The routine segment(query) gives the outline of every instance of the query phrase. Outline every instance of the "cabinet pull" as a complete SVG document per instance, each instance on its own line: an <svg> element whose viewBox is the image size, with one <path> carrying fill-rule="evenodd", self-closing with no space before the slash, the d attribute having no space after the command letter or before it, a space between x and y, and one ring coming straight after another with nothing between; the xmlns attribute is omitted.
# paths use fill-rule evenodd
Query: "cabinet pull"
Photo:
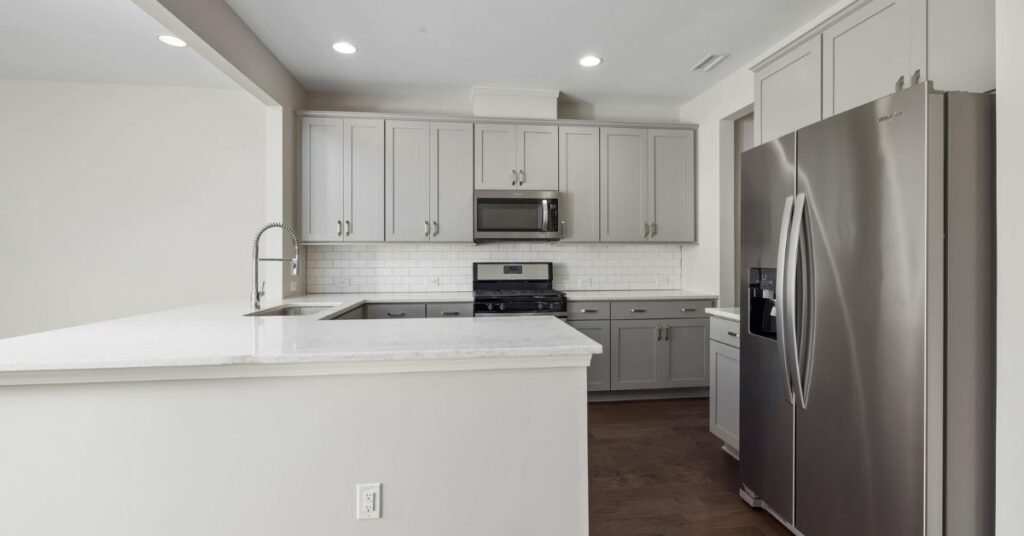
<svg viewBox="0 0 1024 536"><path fill-rule="evenodd" d="M660 342L662 339L662 326L657 326L657 331L656 340Z"/></svg>
<svg viewBox="0 0 1024 536"><path fill-rule="evenodd" d="M337 220L337 234L338 236L342 236L342 222L341 220Z"/></svg>
<svg viewBox="0 0 1024 536"><path fill-rule="evenodd" d="M349 220L345 220L345 235L350 235L351 233L351 221Z"/></svg>
<svg viewBox="0 0 1024 536"><path fill-rule="evenodd" d="M648 311L646 309L634 308L629 310L632 313L644 313Z"/></svg>
<svg viewBox="0 0 1024 536"><path fill-rule="evenodd" d="M403 317L407 314L404 312L394 312L390 311L386 313L388 317Z"/></svg>
<svg viewBox="0 0 1024 536"><path fill-rule="evenodd" d="M650 225L650 237L654 237L657 233L657 226L656 222L652 222Z"/></svg>
<svg viewBox="0 0 1024 536"><path fill-rule="evenodd" d="M680 309L682 313L683 312L694 312L697 310L694 308L685 308L685 307Z"/></svg>
<svg viewBox="0 0 1024 536"><path fill-rule="evenodd" d="M521 169L519 171L520 180L519 181L519 185L523 185L525 182L525 171Z"/></svg>
<svg viewBox="0 0 1024 536"><path fill-rule="evenodd" d="M650 227L649 223L645 222L644 223L644 231L643 236L644 238L648 238L650 231Z"/></svg>
<svg viewBox="0 0 1024 536"><path fill-rule="evenodd" d="M440 316L458 316L461 314L457 311L443 311Z"/></svg>
<svg viewBox="0 0 1024 536"><path fill-rule="evenodd" d="M595 309L588 309L584 308L586 309L580 309L580 313L596 313L599 312Z"/></svg>
<svg viewBox="0 0 1024 536"><path fill-rule="evenodd" d="M738 334L735 332L731 331L727 331L727 334L732 337L738 337Z"/></svg>
<svg viewBox="0 0 1024 536"><path fill-rule="evenodd" d="M512 170L512 184L514 187L517 183L518 178L517 174L517 170L513 169Z"/></svg>
<svg viewBox="0 0 1024 536"><path fill-rule="evenodd" d="M424 220L425 227L424 237L429 237L430 235L430 225L429 221Z"/></svg>
<svg viewBox="0 0 1024 536"><path fill-rule="evenodd" d="M664 330L663 340L665 341L669 341L670 337L670 328L667 326L663 328Z"/></svg>
<svg viewBox="0 0 1024 536"><path fill-rule="evenodd" d="M437 236L439 232L439 224L437 220L434 220L433 223L434 232L433 233L434 236Z"/></svg>
<svg viewBox="0 0 1024 536"><path fill-rule="evenodd" d="M895 91L899 91L903 89L904 87L904 83L905 77L901 75L897 80L895 83Z"/></svg>

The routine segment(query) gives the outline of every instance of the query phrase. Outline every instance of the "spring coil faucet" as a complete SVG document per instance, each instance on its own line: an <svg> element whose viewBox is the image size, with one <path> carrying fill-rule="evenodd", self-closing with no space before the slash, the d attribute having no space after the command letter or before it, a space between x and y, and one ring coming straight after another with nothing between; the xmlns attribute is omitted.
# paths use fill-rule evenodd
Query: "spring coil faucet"
<svg viewBox="0 0 1024 536"><path fill-rule="evenodd" d="M298 275L299 261L299 242L295 233L292 229L280 222L271 222L262 227L256 235L253 244L253 278L254 286L251 295L251 299L254 310L259 310L261 307L261 299L265 292L260 286L259 271L259 261L291 262L291 267L292 275ZM285 258L259 258L259 242L263 233L270 229L275 227L280 228L291 236L294 246L294 255L291 259ZM262 286L265 287L265 281Z"/></svg>

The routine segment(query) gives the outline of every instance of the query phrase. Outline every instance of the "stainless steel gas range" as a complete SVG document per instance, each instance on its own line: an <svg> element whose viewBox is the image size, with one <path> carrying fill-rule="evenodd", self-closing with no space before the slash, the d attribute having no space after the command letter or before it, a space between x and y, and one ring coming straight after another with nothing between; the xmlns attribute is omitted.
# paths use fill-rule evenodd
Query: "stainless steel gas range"
<svg viewBox="0 0 1024 536"><path fill-rule="evenodd" d="M543 315L567 318L566 297L564 293L553 289L553 279L552 262L530 262L526 263L473 263L474 316L532 316Z"/></svg>

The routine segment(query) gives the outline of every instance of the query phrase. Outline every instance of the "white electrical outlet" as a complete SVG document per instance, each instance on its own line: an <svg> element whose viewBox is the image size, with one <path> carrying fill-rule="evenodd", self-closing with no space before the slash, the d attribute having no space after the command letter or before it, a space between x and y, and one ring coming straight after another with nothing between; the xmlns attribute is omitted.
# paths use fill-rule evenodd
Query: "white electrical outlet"
<svg viewBox="0 0 1024 536"><path fill-rule="evenodd" d="M379 519L381 516L381 483L367 483L365 484L358 484L356 487L357 500L356 509L356 520L369 519Z"/></svg>

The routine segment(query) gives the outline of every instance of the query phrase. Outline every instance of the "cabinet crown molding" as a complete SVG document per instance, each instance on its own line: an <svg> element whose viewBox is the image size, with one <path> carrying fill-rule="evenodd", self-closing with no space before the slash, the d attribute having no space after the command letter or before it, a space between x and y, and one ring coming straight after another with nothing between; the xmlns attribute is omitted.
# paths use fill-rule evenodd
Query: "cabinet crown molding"
<svg viewBox="0 0 1024 536"><path fill-rule="evenodd" d="M756 73L823 32L827 28L833 25L872 0L850 0L847 4L837 9L819 22L810 27L782 46L759 60L749 68Z"/></svg>

